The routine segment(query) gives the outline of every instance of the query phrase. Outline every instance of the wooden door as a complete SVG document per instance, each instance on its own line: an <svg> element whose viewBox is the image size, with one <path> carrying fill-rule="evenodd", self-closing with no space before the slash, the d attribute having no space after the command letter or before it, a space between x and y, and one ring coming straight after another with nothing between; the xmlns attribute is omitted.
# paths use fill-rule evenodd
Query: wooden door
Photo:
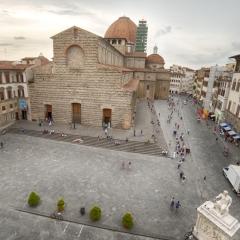
<svg viewBox="0 0 240 240"><path fill-rule="evenodd" d="M81 123L81 104L77 103L72 103L72 119L73 123Z"/></svg>
<svg viewBox="0 0 240 240"><path fill-rule="evenodd" d="M108 124L112 125L111 124L111 120L112 110L110 109L103 109L103 123Z"/></svg>

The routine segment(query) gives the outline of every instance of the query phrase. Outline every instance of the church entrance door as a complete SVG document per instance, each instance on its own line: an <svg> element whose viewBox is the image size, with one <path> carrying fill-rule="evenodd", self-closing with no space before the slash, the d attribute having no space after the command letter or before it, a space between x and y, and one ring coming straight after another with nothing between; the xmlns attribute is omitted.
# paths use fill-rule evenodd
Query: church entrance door
<svg viewBox="0 0 240 240"><path fill-rule="evenodd" d="M79 123L80 125L81 121L81 104L79 103L72 103L72 122L75 123Z"/></svg>
<svg viewBox="0 0 240 240"><path fill-rule="evenodd" d="M46 104L45 107L45 116L46 120L51 121L53 120L52 113L52 105L48 104Z"/></svg>
<svg viewBox="0 0 240 240"><path fill-rule="evenodd" d="M103 111L103 124L104 126L108 126L108 127L110 126L111 128L112 109L104 108Z"/></svg>

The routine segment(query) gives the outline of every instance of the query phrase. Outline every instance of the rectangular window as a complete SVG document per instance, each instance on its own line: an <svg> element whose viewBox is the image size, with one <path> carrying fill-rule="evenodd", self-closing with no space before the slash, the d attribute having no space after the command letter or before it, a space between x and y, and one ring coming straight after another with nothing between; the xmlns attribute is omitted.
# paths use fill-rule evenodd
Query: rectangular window
<svg viewBox="0 0 240 240"><path fill-rule="evenodd" d="M12 97L12 91L10 90L7 91L8 99L11 99Z"/></svg>
<svg viewBox="0 0 240 240"><path fill-rule="evenodd" d="M239 92L240 88L240 81L238 81L236 89L237 92Z"/></svg>
<svg viewBox="0 0 240 240"><path fill-rule="evenodd" d="M5 111L6 109L6 107L4 106L2 106L2 111Z"/></svg>
<svg viewBox="0 0 240 240"><path fill-rule="evenodd" d="M3 100L4 100L4 92L2 90L0 93L0 99Z"/></svg>
<svg viewBox="0 0 240 240"><path fill-rule="evenodd" d="M10 79L9 72L5 72L5 75L6 83L10 83Z"/></svg>
<svg viewBox="0 0 240 240"><path fill-rule="evenodd" d="M10 104L10 108L12 109L13 108L13 104Z"/></svg>
<svg viewBox="0 0 240 240"><path fill-rule="evenodd" d="M231 101L229 101L228 106L228 111L230 111L231 107Z"/></svg>
<svg viewBox="0 0 240 240"><path fill-rule="evenodd" d="M239 116L240 112L240 106L239 104L237 108L236 115L239 119L240 118L240 114Z"/></svg>
<svg viewBox="0 0 240 240"><path fill-rule="evenodd" d="M232 85L232 90L235 90L236 85L236 81L234 81Z"/></svg>

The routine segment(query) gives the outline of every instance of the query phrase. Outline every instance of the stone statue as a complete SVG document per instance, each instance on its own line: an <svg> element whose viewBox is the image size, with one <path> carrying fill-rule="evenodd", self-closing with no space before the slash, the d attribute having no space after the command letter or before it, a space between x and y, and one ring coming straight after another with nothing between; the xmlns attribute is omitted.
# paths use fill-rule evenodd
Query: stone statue
<svg viewBox="0 0 240 240"><path fill-rule="evenodd" d="M225 215L228 214L230 205L232 204L232 199L228 194L227 190L223 191L223 193L221 193L216 197L216 201L214 203L214 209L217 213L221 215Z"/></svg>

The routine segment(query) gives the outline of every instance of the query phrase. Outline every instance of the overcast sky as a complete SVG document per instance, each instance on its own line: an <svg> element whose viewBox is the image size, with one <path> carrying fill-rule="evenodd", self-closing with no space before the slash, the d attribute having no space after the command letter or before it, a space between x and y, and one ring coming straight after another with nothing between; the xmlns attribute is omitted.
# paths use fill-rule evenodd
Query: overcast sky
<svg viewBox="0 0 240 240"><path fill-rule="evenodd" d="M159 54L163 56L167 66L175 64L196 68L218 64L224 64L231 61L227 57L236 54L240 54L240 0L126 0L35 0L0 0L0 60L6 59L15 60L28 56L38 56L41 51L47 58L52 58L52 43L51 36L74 25L103 36L109 25L119 17L124 15L129 17L137 24L139 20L143 18L147 20L149 29L148 38L148 54L152 53L153 46L156 44L159 50Z"/></svg>

